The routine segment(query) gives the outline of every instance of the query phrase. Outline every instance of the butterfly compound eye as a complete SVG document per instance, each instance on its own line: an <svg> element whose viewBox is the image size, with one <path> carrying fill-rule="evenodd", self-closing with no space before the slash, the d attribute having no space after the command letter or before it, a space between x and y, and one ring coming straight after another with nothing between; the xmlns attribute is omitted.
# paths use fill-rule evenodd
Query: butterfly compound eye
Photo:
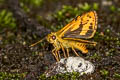
<svg viewBox="0 0 120 80"><path fill-rule="evenodd" d="M55 34L54 36L53 34L52 39L55 40L56 38Z"/></svg>

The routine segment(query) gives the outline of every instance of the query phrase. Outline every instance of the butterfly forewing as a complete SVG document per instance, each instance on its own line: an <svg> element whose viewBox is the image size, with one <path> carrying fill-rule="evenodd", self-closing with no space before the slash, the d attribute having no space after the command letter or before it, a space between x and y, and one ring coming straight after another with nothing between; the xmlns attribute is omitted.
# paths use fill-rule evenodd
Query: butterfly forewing
<svg viewBox="0 0 120 80"><path fill-rule="evenodd" d="M82 25L81 23L82 27L83 27L81 32L80 33L81 37L84 38L89 38L93 37L96 31L97 27L97 15L95 11L93 11L88 13L87 13L82 16L81 15L81 19Z"/></svg>
<svg viewBox="0 0 120 80"><path fill-rule="evenodd" d="M66 33L70 30L73 30L79 28L80 22L81 19L78 19L77 22L74 18L73 20L60 30L57 32L56 33L60 36L58 37L63 37L65 33ZM77 17L77 18L81 18L79 17L81 16Z"/></svg>
<svg viewBox="0 0 120 80"><path fill-rule="evenodd" d="M92 12L89 12L85 14L84 13L81 17L79 16L75 19L77 20L73 19L73 21L72 21L67 25L59 31L57 33L61 34L59 36L63 38L86 38L87 39L93 37L96 31L97 27L97 16L95 11L90 11Z"/></svg>

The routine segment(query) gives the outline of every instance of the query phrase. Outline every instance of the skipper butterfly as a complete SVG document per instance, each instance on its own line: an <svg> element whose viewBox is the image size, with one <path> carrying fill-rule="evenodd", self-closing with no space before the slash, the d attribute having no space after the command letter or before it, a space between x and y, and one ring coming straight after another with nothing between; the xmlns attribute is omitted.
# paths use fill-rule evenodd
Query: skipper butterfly
<svg viewBox="0 0 120 80"><path fill-rule="evenodd" d="M55 57L57 61L59 61L61 57L60 56L59 50L62 49L65 58L68 57L69 57L69 48L71 48L77 56L79 56L75 49L77 49L81 51L83 52L81 53L88 53L88 51L86 47L86 45L94 45L95 47L96 43L96 42L89 41L87 40L82 40L84 39L88 39L93 37L96 31L97 27L97 15L95 11L91 11L87 13L86 13L81 16L79 16L75 19L74 19L64 27L60 30L56 32L52 32L45 37L44 39L47 39L47 41L53 44L54 48L52 51L52 53ZM31 45L32 46L33 46L41 42L43 39L39 41L38 42Z"/></svg>

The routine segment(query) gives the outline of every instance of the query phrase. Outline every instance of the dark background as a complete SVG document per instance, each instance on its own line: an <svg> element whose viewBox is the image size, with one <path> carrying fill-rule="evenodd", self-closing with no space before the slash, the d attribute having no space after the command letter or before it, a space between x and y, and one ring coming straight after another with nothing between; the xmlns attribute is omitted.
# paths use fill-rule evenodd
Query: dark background
<svg viewBox="0 0 120 80"><path fill-rule="evenodd" d="M82 80L119 80L120 78L120 0L0 0L0 78L1 80L6 79L6 80L11 79L21 79L19 80L26 79L28 80L33 79L38 79L42 80L49 79L54 79L58 80L62 79L67 80L71 80L75 79ZM53 49L52 45L45 41L31 48L28 46L35 42L43 38L48 34L53 31L57 31L64 26L70 21L77 16L80 15L85 12L92 11L90 10L94 10L97 12L98 16L98 27L97 31L95 35L91 40L95 41L98 43L96 47L89 47L89 53L85 55L84 55L80 53L82 52L78 51L83 58L92 62L95 66L95 72L91 74L80 76L74 74L74 75L69 74L69 75L65 74L61 76L62 75L56 75L50 78L45 78L44 73L49 67L52 64L56 61L51 53L52 48ZM71 56L76 56L73 54L71 54Z"/></svg>

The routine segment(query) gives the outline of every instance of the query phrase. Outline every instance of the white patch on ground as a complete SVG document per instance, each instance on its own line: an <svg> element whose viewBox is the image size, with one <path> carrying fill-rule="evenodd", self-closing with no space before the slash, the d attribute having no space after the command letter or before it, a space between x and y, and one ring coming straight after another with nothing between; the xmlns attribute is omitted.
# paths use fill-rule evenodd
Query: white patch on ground
<svg viewBox="0 0 120 80"><path fill-rule="evenodd" d="M95 67L92 63L88 61L83 59L84 58L78 57L67 57L69 58L64 58L60 60L61 61L54 63L56 64L51 65L51 67L45 72L46 76L47 77L62 73L71 72L75 71L73 72L79 72L81 76L82 75L85 73L86 74L95 72L94 71Z"/></svg>

